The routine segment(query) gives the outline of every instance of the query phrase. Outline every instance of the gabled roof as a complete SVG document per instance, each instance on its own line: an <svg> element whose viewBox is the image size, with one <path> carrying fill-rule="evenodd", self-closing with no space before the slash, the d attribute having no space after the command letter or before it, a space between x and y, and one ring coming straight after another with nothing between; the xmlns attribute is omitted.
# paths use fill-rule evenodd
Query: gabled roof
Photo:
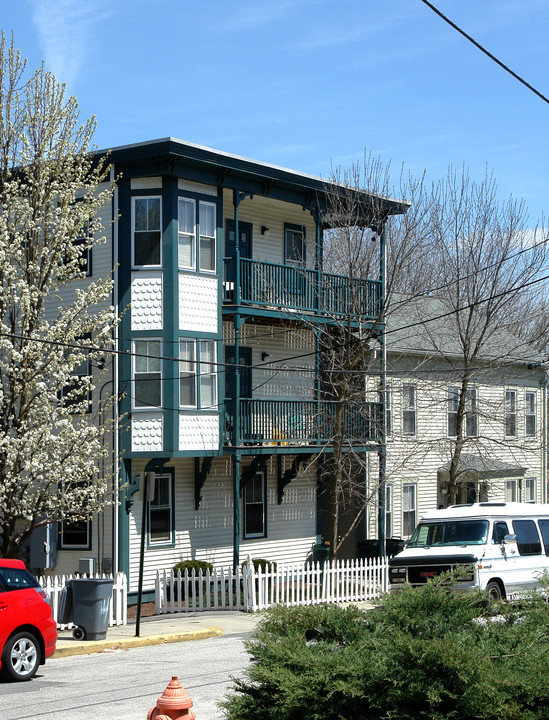
<svg viewBox="0 0 549 720"><path fill-rule="evenodd" d="M452 306L442 298L426 296L409 297L404 294L394 294L387 316L386 343L388 352L430 356L434 354L440 356L442 348L446 357L459 359L463 354L457 333L456 321ZM484 342L478 361L494 361L527 365L541 363L545 358L535 348L505 328L500 328L491 332ZM478 307L477 312L482 313L482 307Z"/></svg>

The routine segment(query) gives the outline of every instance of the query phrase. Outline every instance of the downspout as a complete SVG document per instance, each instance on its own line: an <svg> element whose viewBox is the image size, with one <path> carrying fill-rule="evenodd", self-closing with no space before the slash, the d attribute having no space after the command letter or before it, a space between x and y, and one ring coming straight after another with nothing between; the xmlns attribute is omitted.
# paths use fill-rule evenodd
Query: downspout
<svg viewBox="0 0 549 720"><path fill-rule="evenodd" d="M118 356L117 352L119 348L118 333L118 325L114 327L114 343L115 353L112 364L113 386L113 402L112 406L113 418L113 444L112 453L114 469L113 496L114 500L113 509L113 551L112 570L114 576L119 570L119 524L118 497L120 481L119 468L119 420L118 385L119 380L118 365ZM110 182L114 184L112 203L113 236L112 251L113 283L113 305L116 317L119 315L118 288L118 186L115 182L115 168L113 163L110 168Z"/></svg>
<svg viewBox="0 0 549 720"><path fill-rule="evenodd" d="M378 510L378 527L379 557L386 557L386 517L385 513L386 497L386 405L386 350L385 329L386 299L386 244L385 227L383 223L380 234L380 301L381 305L379 316L382 326L382 331L379 337L380 353L380 386L381 416L379 424L379 449L378 453L379 461Z"/></svg>
<svg viewBox="0 0 549 720"><path fill-rule="evenodd" d="M234 253L234 260L235 264L234 275L235 279L234 296L235 309L233 319L235 350L234 357L235 389L233 427L233 436L232 440L234 448L233 463L233 572L237 571L239 564L240 534L240 465L241 457L239 448L240 444L240 363L239 350L241 319L240 312L240 283L241 277L239 237L239 228L238 207L244 196L236 188L233 193L235 242Z"/></svg>

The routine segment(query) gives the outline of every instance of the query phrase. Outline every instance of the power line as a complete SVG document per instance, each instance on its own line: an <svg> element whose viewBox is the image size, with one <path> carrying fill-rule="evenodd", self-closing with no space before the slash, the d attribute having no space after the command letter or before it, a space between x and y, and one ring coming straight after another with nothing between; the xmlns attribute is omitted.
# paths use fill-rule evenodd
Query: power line
<svg viewBox="0 0 549 720"><path fill-rule="evenodd" d="M549 104L549 99L494 55L445 15L428 0L420 0L454 29L508 73L525 86L547 104Z"/></svg>

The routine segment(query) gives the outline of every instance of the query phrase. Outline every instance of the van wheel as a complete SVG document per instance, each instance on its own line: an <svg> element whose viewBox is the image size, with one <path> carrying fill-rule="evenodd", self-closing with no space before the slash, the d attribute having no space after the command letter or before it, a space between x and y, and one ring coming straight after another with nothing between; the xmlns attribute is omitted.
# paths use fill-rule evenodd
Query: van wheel
<svg viewBox="0 0 549 720"><path fill-rule="evenodd" d="M35 636L28 632L20 632L9 638L6 643L2 655L2 671L5 677L13 681L24 681L29 680L35 675L41 660L40 646Z"/></svg>
<svg viewBox="0 0 549 720"><path fill-rule="evenodd" d="M488 598L489 602L497 602L503 600L503 593L501 587L497 581L490 581L486 587L486 593L488 594Z"/></svg>

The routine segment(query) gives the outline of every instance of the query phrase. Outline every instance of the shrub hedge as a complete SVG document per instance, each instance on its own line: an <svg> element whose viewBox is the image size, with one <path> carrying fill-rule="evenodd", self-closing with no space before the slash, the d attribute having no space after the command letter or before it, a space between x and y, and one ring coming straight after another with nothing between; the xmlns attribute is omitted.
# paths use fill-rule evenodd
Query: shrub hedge
<svg viewBox="0 0 549 720"><path fill-rule="evenodd" d="M352 606L342 609L334 605L299 607L275 607L268 611L246 645L252 659L244 678L233 680L233 689L222 704L229 720L388 720L544 720L549 716L549 610L546 600L539 594L520 604L488 605L484 597L478 594L452 592L439 580L418 588L404 588L398 593L384 596L379 608L366 613Z"/></svg>

